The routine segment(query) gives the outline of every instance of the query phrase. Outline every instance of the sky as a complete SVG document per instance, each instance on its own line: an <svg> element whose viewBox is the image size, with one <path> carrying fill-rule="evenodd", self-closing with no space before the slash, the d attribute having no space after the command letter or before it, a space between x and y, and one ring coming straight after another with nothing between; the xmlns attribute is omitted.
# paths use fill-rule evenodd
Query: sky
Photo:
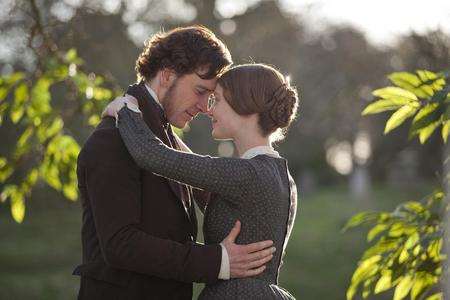
<svg viewBox="0 0 450 300"><path fill-rule="evenodd" d="M396 37L402 34L406 34L412 30L422 33L428 29L442 28L445 32L450 33L450 0L429 0L427 1L419 0L331 0L279 0L286 9L300 12L307 15L311 23L317 25L318 30L325 22L352 24L359 28L367 34L368 39L375 43L382 44L389 44L395 41Z"/></svg>

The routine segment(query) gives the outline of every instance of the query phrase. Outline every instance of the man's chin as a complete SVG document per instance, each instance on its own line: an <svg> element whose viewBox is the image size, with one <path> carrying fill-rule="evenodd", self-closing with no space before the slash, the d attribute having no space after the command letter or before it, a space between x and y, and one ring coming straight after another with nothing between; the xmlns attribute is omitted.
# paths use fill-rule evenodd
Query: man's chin
<svg viewBox="0 0 450 300"><path fill-rule="evenodd" d="M185 128L188 124L188 122L186 121L174 121L169 123L171 124L171 125L177 128L181 129Z"/></svg>

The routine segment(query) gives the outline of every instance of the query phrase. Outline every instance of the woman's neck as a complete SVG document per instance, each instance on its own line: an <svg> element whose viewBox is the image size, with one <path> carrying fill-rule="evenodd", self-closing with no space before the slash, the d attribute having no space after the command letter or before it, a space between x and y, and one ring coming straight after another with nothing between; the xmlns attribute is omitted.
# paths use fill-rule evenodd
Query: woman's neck
<svg viewBox="0 0 450 300"><path fill-rule="evenodd" d="M270 142L269 137L264 137L259 134L242 134L242 135L234 137L233 141L236 147L239 157L240 157L247 151L252 148L259 146L271 146Z"/></svg>

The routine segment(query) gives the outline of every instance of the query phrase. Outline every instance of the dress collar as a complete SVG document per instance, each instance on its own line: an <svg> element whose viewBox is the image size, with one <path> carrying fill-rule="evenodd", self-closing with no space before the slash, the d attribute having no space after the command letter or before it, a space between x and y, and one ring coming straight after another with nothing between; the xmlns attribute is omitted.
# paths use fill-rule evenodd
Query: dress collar
<svg viewBox="0 0 450 300"><path fill-rule="evenodd" d="M241 158L246 159L250 159L256 156L261 155L266 155L279 158L280 157L279 153L269 146L256 146L246 151L241 157Z"/></svg>

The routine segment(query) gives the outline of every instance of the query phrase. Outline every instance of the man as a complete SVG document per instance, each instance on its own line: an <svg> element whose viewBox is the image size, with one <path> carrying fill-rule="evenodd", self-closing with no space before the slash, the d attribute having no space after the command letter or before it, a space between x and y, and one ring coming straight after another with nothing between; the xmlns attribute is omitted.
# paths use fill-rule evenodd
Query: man
<svg viewBox="0 0 450 300"><path fill-rule="evenodd" d="M113 118L104 118L87 141L79 155L77 173L83 208L82 244L83 248L83 264L75 269L74 274L81 276L79 299L192 299L192 282L211 283L220 279L226 280L232 277L246 277L260 274L274 250L270 240L248 245L236 245L234 241L240 230L238 223L220 245L202 245L195 243L197 232L197 223L193 202L194 197L205 204L209 194L153 174L139 168L133 161L121 139ZM149 40L137 61L136 68L140 83L129 87L127 93L138 99L140 110L146 123L159 138L168 146L180 149L170 125L182 128L199 113L207 111L208 98L215 88L216 78L232 61L226 46L205 27L193 26L155 35Z"/></svg>

